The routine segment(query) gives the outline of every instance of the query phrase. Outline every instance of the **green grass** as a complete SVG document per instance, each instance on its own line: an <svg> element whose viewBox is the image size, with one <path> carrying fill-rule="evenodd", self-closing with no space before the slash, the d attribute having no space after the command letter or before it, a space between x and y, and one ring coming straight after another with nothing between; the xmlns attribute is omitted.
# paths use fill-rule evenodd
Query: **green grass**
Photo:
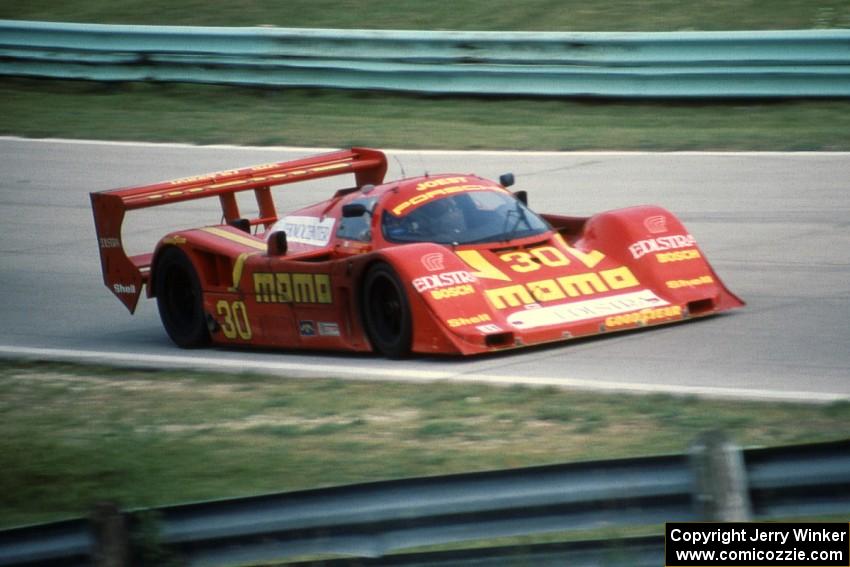
<svg viewBox="0 0 850 567"><path fill-rule="evenodd" d="M394 478L517 467L552 463L683 452L697 435L708 429L724 429L743 446L786 444L830 440L844 435L850 426L850 403L823 405L714 401L658 395L644 396L606 395L517 386L505 388L477 385L376 383L322 379L294 380L265 376L126 370L47 363L0 362L0 527L85 515L96 501L111 500L132 508Z"/></svg>
<svg viewBox="0 0 850 567"><path fill-rule="evenodd" d="M0 82L0 134L25 136L213 144L343 147L361 145L383 148L437 149L580 150L850 150L850 101L729 102L720 104L557 100L553 99L490 99L430 97L381 93L358 93L338 91L270 90L203 85L99 84L95 83L6 79Z"/></svg>
<svg viewBox="0 0 850 567"><path fill-rule="evenodd" d="M231 26L272 25L282 27L311 27L389 29L631 31L772 29L796 29L850 27L850 7L845 0L707 0L703 1L647 0L610 0L595 2L580 0L528 0L521 2L509 0L438 0L426 3L415 0L399 0L389 3L378 0L300 0L276 1L237 0L214 4L197 0L168 1L164 0L115 0L111 2L92 2L88 0L31 0L27 2L7 2L0 4L0 18L83 22Z"/></svg>

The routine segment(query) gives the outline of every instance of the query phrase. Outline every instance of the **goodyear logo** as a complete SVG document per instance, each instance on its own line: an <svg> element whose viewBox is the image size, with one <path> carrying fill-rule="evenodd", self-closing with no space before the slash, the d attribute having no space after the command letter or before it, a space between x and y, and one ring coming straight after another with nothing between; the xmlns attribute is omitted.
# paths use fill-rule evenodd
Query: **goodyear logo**
<svg viewBox="0 0 850 567"><path fill-rule="evenodd" d="M614 328L629 325L645 325L651 322L669 319L675 317L680 317L682 314L682 307L673 305L659 308L647 308L636 312L608 317L605 321L606 328Z"/></svg>
<svg viewBox="0 0 850 567"><path fill-rule="evenodd" d="M257 303L307 303L330 304L333 300L329 274L313 273L277 273L259 272L253 274L255 298Z"/></svg>

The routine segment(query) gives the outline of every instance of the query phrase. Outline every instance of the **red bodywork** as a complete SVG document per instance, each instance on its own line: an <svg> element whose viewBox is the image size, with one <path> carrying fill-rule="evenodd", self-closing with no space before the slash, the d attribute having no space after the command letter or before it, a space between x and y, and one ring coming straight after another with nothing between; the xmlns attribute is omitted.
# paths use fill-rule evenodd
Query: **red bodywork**
<svg viewBox="0 0 850 567"><path fill-rule="evenodd" d="M422 353L473 354L679 321L742 306L743 302L725 288L686 229L670 212L655 206L630 207L583 218L542 214L552 229L530 237L478 244L397 243L388 241L380 225L385 210L402 216L422 203L460 192L489 191L510 194L502 185L471 175L434 175L384 183L386 157L377 150L355 148L309 158L199 176L152 185L91 194L105 283L132 313L145 286L152 297L158 262L167 248L178 247L187 255L198 276L212 344L359 351L374 350L364 323L364 279L376 262L389 265L403 283L412 323L409 350ZM121 228L126 211L213 196L220 198L224 223L170 233L150 253L129 257L123 246ZM354 174L355 187L340 190L328 200L278 218L271 187L340 174ZM372 199L368 230L359 235L346 232L343 205ZM252 190L257 198L258 217L242 219L235 193ZM270 232L281 220L289 246L284 254Z"/></svg>

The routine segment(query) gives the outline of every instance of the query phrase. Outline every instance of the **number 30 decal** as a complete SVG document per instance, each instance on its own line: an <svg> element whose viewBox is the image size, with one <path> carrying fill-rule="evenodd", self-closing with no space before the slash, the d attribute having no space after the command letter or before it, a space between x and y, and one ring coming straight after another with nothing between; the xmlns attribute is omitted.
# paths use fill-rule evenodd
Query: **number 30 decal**
<svg viewBox="0 0 850 567"><path fill-rule="evenodd" d="M229 302L225 300L219 300L216 305L216 311L219 316L223 317L222 327L222 331L226 338L231 339L239 338L245 340L249 340L253 337L244 302L240 301Z"/></svg>

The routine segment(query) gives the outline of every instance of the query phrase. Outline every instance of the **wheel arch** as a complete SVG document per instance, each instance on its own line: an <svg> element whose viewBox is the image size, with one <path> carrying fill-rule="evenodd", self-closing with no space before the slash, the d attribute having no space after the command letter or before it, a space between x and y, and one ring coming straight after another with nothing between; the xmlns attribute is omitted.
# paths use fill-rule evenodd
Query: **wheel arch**
<svg viewBox="0 0 850 567"><path fill-rule="evenodd" d="M386 263L394 270L401 280L406 294L412 317L412 352L425 353L456 354L461 352L453 341L447 336L444 327L436 320L436 315L421 294L414 289L412 281L418 277L431 273L425 267L421 258L429 254L441 253L448 257L453 253L445 247L434 243L416 243L380 250L362 258L354 275L355 280L353 293L356 300L355 314L373 351L377 352L368 334L363 306L365 281L368 273L378 263Z"/></svg>
<svg viewBox="0 0 850 567"><path fill-rule="evenodd" d="M182 348L193 348L206 346L211 340L204 304L204 290L201 276L191 254L180 246L165 246L158 254L152 265L156 270L151 273L151 285L157 301L157 306L163 326L173 342Z"/></svg>

